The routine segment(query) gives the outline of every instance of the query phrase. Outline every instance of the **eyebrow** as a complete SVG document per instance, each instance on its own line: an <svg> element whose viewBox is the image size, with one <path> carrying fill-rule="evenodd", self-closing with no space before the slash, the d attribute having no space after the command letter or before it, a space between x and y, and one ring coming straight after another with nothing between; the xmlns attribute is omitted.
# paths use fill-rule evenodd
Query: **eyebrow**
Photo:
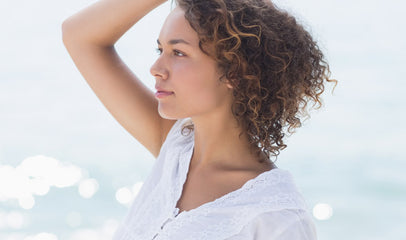
<svg viewBox="0 0 406 240"><path fill-rule="evenodd" d="M183 39L173 39L171 40L170 41L169 39L168 44L173 45L177 44L182 43L189 45L191 44ZM161 45L160 41L158 40L160 39L157 39L157 43L160 45Z"/></svg>

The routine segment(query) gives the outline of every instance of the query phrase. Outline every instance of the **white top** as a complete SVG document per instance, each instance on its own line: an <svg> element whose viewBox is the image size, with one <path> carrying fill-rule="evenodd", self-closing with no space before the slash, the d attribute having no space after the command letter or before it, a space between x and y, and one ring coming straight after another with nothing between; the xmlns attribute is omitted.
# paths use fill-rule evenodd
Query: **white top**
<svg viewBox="0 0 406 240"><path fill-rule="evenodd" d="M179 119L171 129L163 145L150 174L145 181L132 206L127 216L114 235L114 240L226 240L317 240L315 227L304 200L294 184L292 176L288 171L277 168L262 173L255 178L248 181L240 188L221 197L211 202L206 203L194 209L180 213L176 206L181 194L185 183L194 145L194 135L193 130L187 137L181 134L182 125L189 119Z"/></svg>

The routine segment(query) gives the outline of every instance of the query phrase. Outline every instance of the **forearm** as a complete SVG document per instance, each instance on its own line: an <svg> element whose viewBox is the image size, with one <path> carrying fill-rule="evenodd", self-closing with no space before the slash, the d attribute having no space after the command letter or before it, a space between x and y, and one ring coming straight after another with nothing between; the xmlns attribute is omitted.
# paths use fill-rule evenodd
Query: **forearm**
<svg viewBox="0 0 406 240"><path fill-rule="evenodd" d="M167 0L100 0L70 17L64 21L62 27L64 44L66 45L72 42L86 44L90 44L98 46L107 47L111 46L129 29L144 16L153 9L166 1Z"/></svg>

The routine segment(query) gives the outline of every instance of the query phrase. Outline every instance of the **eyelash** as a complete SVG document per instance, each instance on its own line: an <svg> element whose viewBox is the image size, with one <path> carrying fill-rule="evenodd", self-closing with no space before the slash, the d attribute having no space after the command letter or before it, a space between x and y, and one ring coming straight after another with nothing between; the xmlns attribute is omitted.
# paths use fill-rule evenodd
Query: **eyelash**
<svg viewBox="0 0 406 240"><path fill-rule="evenodd" d="M175 56L179 56L180 57L186 56L185 54L178 50L173 50L173 51L175 55ZM159 56L160 55L162 54L162 48L156 48L156 50ZM181 54L180 56L177 54Z"/></svg>

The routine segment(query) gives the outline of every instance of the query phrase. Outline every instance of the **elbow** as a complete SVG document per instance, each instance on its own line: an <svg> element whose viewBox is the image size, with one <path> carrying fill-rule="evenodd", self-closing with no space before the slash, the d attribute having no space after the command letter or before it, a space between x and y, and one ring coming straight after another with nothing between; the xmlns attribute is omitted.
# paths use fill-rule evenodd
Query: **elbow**
<svg viewBox="0 0 406 240"><path fill-rule="evenodd" d="M84 35L84 30L80 22L71 17L66 19L62 22L61 28L62 34L62 39L63 43L68 50L73 47L80 45L86 44L89 42L88 37L85 33Z"/></svg>
<svg viewBox="0 0 406 240"><path fill-rule="evenodd" d="M69 19L65 19L61 26L62 34L62 40L66 48L67 47L68 47L70 43L71 43L73 38L75 34L73 32L74 27L72 25Z"/></svg>

